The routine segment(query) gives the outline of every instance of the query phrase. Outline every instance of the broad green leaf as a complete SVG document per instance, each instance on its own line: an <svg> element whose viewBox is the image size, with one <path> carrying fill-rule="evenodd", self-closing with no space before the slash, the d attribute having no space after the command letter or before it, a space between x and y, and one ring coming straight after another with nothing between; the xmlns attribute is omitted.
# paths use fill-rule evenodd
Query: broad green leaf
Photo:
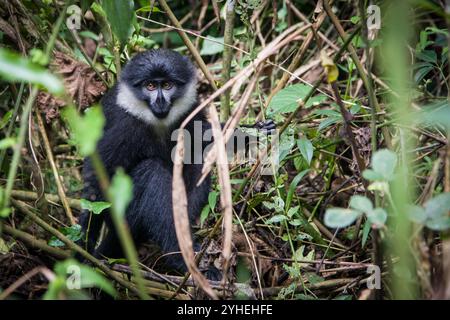
<svg viewBox="0 0 450 320"><path fill-rule="evenodd" d="M361 212L352 209L336 208L327 209L325 214L324 221L327 226L331 228L342 228L348 226L354 222L361 214Z"/></svg>
<svg viewBox="0 0 450 320"><path fill-rule="evenodd" d="M423 117L419 115L418 118L422 123L429 125L440 125L444 127L447 132L450 132L450 106L446 99L445 101L432 104L431 107L424 108L424 113Z"/></svg>
<svg viewBox="0 0 450 320"><path fill-rule="evenodd" d="M300 151L300 152L309 165L311 164L311 162L313 155L314 148L313 145L310 140L304 137L301 137L301 138L297 140L297 145Z"/></svg>
<svg viewBox="0 0 450 320"><path fill-rule="evenodd" d="M121 47L124 47L128 39L131 34L131 30L134 13L134 1L130 0L122 0L118 1L114 0L102 0L102 7L106 15L107 20L110 23L111 29L118 39L120 43Z"/></svg>
<svg viewBox="0 0 450 320"><path fill-rule="evenodd" d="M69 259L62 262L58 262L55 266L54 270L57 275L62 278L67 278L66 283L74 281L79 281L79 283L73 283L74 285L78 285L81 289L85 288L89 288L96 287L101 289L110 295L115 297L116 292L112 284L102 275L94 269L79 263L73 259Z"/></svg>
<svg viewBox="0 0 450 320"><path fill-rule="evenodd" d="M99 214L104 210L111 207L111 204L108 202L100 202L102 201L96 202L92 202L85 199L82 199L80 200L82 209L85 209L95 214Z"/></svg>
<svg viewBox="0 0 450 320"><path fill-rule="evenodd" d="M366 213L366 215L371 224L376 227L380 227L384 225L387 219L387 214L385 210L381 208L374 208L376 209L370 211Z"/></svg>
<svg viewBox="0 0 450 320"><path fill-rule="evenodd" d="M450 229L450 217L446 216L442 216L437 218L427 220L425 224L428 228L437 231L441 231L445 230Z"/></svg>
<svg viewBox="0 0 450 320"><path fill-rule="evenodd" d="M208 35L203 41L203 44L200 53L202 55L214 55L223 52L224 48L224 38L222 37L213 37ZM214 40L212 41L208 41L208 39Z"/></svg>
<svg viewBox="0 0 450 320"><path fill-rule="evenodd" d="M442 193L427 201L424 206L427 218L433 219L443 217L448 217L448 213L450 212L450 193Z"/></svg>
<svg viewBox="0 0 450 320"><path fill-rule="evenodd" d="M311 89L312 88L308 86L303 84L296 84L287 87L278 92L272 99L267 110L267 115L271 116L278 113L289 113L295 111L299 105L300 101L306 97ZM323 95L318 95L314 97L311 97L307 102L305 106L307 108L321 103L327 99L327 97Z"/></svg>
<svg viewBox="0 0 450 320"><path fill-rule="evenodd" d="M0 47L0 79L3 79L7 81L16 82L22 81L45 87L49 92L56 94L61 94L64 90L64 86L58 78L39 65L33 63L28 59L5 49Z"/></svg>
<svg viewBox="0 0 450 320"><path fill-rule="evenodd" d="M64 108L63 115L70 127L72 135L72 138L78 146L81 156L90 156L95 150L98 140L102 137L105 120L100 106L91 107L85 111L84 117L81 117L73 106Z"/></svg>
<svg viewBox="0 0 450 320"><path fill-rule="evenodd" d="M411 205L407 207L407 214L410 220L416 223L423 224L427 218L426 212L425 211L422 207L415 205Z"/></svg>
<svg viewBox="0 0 450 320"><path fill-rule="evenodd" d="M375 152L372 158L372 167L374 171L382 176L385 181L391 181L394 177L394 172L397 162L397 155L393 152L387 149L382 149Z"/></svg>
<svg viewBox="0 0 450 320"><path fill-rule="evenodd" d="M349 205L352 209L358 210L365 213L369 212L373 210L373 206L371 200L364 196L359 195L355 195L351 197Z"/></svg>
<svg viewBox="0 0 450 320"><path fill-rule="evenodd" d="M367 169L363 171L363 174L362 174L365 179L371 181L378 181L383 180L383 176L380 174L371 169Z"/></svg>
<svg viewBox="0 0 450 320"><path fill-rule="evenodd" d="M115 208L114 214L118 214L121 219L125 216L126 210L133 196L133 186L131 178L127 175L125 173L123 169L119 168L116 172L112 180L111 185L108 191L112 204L113 208Z"/></svg>

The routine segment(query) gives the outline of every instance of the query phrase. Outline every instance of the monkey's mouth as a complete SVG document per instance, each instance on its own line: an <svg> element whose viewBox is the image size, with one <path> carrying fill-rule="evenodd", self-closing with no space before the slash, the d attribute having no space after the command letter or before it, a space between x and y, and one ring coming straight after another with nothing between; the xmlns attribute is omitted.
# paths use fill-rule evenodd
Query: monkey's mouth
<svg viewBox="0 0 450 320"><path fill-rule="evenodd" d="M152 112L157 118L162 119L166 117L169 114L170 110L170 105L166 103L153 103L155 104L150 104L149 107Z"/></svg>
<svg viewBox="0 0 450 320"><path fill-rule="evenodd" d="M169 110L165 111L156 111L152 110L153 113L157 118L162 119L166 117L169 113Z"/></svg>

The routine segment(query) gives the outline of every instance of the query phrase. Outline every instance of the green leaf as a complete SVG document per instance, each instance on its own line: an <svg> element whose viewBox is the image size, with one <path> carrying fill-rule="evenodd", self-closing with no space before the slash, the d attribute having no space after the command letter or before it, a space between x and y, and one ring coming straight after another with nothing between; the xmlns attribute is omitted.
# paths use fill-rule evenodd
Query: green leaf
<svg viewBox="0 0 450 320"><path fill-rule="evenodd" d="M418 116L419 121L427 125L440 125L444 127L447 132L450 132L450 106L446 100L444 101L432 104L431 106L424 109L424 116Z"/></svg>
<svg viewBox="0 0 450 320"><path fill-rule="evenodd" d="M371 169L367 169L363 171L363 174L362 174L365 179L371 181L378 181L383 180L383 176L380 174Z"/></svg>
<svg viewBox="0 0 450 320"><path fill-rule="evenodd" d="M371 200L364 196L359 195L355 195L351 197L349 205L352 209L358 210L365 213L369 212L373 210L373 206Z"/></svg>
<svg viewBox="0 0 450 320"><path fill-rule="evenodd" d="M102 137L105 120L100 106L91 107L85 111L84 117L81 117L73 106L64 108L63 115L71 128L72 138L78 146L81 156L89 156L95 151L98 140Z"/></svg>
<svg viewBox="0 0 450 320"><path fill-rule="evenodd" d="M13 110L10 110L6 112L0 121L0 129L3 129L8 123L12 117L13 113Z"/></svg>
<svg viewBox="0 0 450 320"><path fill-rule="evenodd" d="M0 210L0 218L7 218L11 213L11 208L4 208Z"/></svg>
<svg viewBox="0 0 450 320"><path fill-rule="evenodd" d="M393 152L387 149L381 149L374 153L372 160L372 167L374 171L382 176L385 181L391 181L394 177L394 172L397 162L397 155Z"/></svg>
<svg viewBox="0 0 450 320"><path fill-rule="evenodd" d="M106 15L107 20L110 23L111 29L118 39L122 48L124 47L128 39L131 34L132 21L134 16L134 1L130 0L122 0L118 1L114 0L102 0L102 7Z"/></svg>
<svg viewBox="0 0 450 320"><path fill-rule="evenodd" d="M60 229L60 232L66 236L69 239L74 242L75 242L81 239L82 235L81 226L77 224L76 224L69 227L64 227ZM58 238L54 236L52 236L48 243L50 245L48 246L57 247L61 247L65 246L65 243L63 242Z"/></svg>
<svg viewBox="0 0 450 320"><path fill-rule="evenodd" d="M224 38L222 37L213 37L208 35L204 40L203 43L200 53L202 55L214 55L223 52L224 48ZM206 39L210 39L215 41L209 41Z"/></svg>
<svg viewBox="0 0 450 320"><path fill-rule="evenodd" d="M371 224L378 228L384 225L387 219L387 214L385 210L381 208L374 208L376 209L370 211L366 213L366 215Z"/></svg>
<svg viewBox="0 0 450 320"><path fill-rule="evenodd" d="M296 214L297 214L299 210L299 206L294 206L296 207L292 207L288 210L287 215L290 219L291 218Z"/></svg>
<svg viewBox="0 0 450 320"><path fill-rule="evenodd" d="M305 98L311 89L309 86L302 84L296 84L287 87L280 91L275 95L271 101L267 110L267 115L271 116L276 113L289 113L295 111L299 105L300 100ZM327 97L323 95L318 95L308 100L305 107L310 107L321 103L327 99Z"/></svg>
<svg viewBox="0 0 450 320"><path fill-rule="evenodd" d="M422 224L426 221L427 217L425 210L421 207L416 205L409 205L407 209L407 214L410 220L416 223Z"/></svg>
<svg viewBox="0 0 450 320"><path fill-rule="evenodd" d="M11 138L7 138L0 140L0 150L9 148L14 146L16 142L15 138L9 137Z"/></svg>
<svg viewBox="0 0 450 320"><path fill-rule="evenodd" d="M200 226L203 227L203 223L205 222L208 217L211 210L209 205L205 205L207 206L204 206L201 212L200 219Z"/></svg>
<svg viewBox="0 0 450 320"><path fill-rule="evenodd" d="M297 186L298 184L301 180L309 171L309 169L306 169L297 174L292 181L289 187L288 193L286 197L286 206L287 210L289 208L294 194Z"/></svg>
<svg viewBox="0 0 450 320"><path fill-rule="evenodd" d="M217 200L219 193L217 191L213 191L209 193L208 197L208 201L209 207L210 207L213 212L215 207L216 206Z"/></svg>
<svg viewBox="0 0 450 320"><path fill-rule="evenodd" d="M433 66L430 65L419 69L418 69L414 76L415 83L418 84L419 84L426 75L432 70L433 70Z"/></svg>
<svg viewBox="0 0 450 320"><path fill-rule="evenodd" d="M370 220L366 220L364 224L362 235L362 240L361 244L362 248L364 248L367 242L368 237L370 233L371 227L371 225L369 221Z"/></svg>
<svg viewBox="0 0 450 320"><path fill-rule="evenodd" d="M435 63L437 62L437 55L435 51L429 50L424 50L424 51L417 53L416 56L417 58L426 62Z"/></svg>
<svg viewBox="0 0 450 320"><path fill-rule="evenodd" d="M358 24L361 19L361 17L357 16L352 16L350 20L353 24Z"/></svg>
<svg viewBox="0 0 450 320"><path fill-rule="evenodd" d="M441 216L443 217L441 217L436 218L427 220L425 224L428 228L437 231L443 231L449 229L450 229L450 217Z"/></svg>
<svg viewBox="0 0 450 320"><path fill-rule="evenodd" d="M280 215L276 215L267 220L267 222L265 223L270 224L279 223L283 221L286 221L287 219L288 218L284 215L282 214L278 214Z"/></svg>
<svg viewBox="0 0 450 320"><path fill-rule="evenodd" d="M121 218L123 218L126 212L128 205L132 199L133 195L133 186L131 178L127 175L125 173L123 169L119 168L116 172L112 180L111 185L109 188L108 193L112 201L112 205L115 209L113 213L118 215Z"/></svg>
<svg viewBox="0 0 450 320"><path fill-rule="evenodd" d="M111 204L108 202L100 202L102 201L96 202L92 202L85 199L82 199L80 200L82 209L86 209L95 214L99 214L106 209L111 207Z"/></svg>
<svg viewBox="0 0 450 320"><path fill-rule="evenodd" d="M138 9L136 12L161 12L161 10L157 7L155 5L151 6L149 5L145 5L147 6L144 6Z"/></svg>
<svg viewBox="0 0 450 320"><path fill-rule="evenodd" d="M354 222L361 214L361 212L354 210L350 209L338 208L330 208L326 210L324 219L324 223L331 228L342 228L348 226Z"/></svg>
<svg viewBox="0 0 450 320"><path fill-rule="evenodd" d="M313 155L314 148L313 145L310 140L304 137L301 137L301 138L297 140L297 145L300 151L300 152L309 165L311 164L311 162Z"/></svg>
<svg viewBox="0 0 450 320"><path fill-rule="evenodd" d="M60 94L64 92L64 87L59 79L40 66L31 62L30 60L15 53L2 48L0 48L0 78L8 81L15 82L24 81L47 88L51 93Z"/></svg>
<svg viewBox="0 0 450 320"><path fill-rule="evenodd" d="M371 191L379 191L385 194L387 194L389 191L389 185L387 182L383 181L375 181L368 186L368 190Z"/></svg>
<svg viewBox="0 0 450 320"><path fill-rule="evenodd" d="M447 217L449 212L450 212L450 193L442 193L427 201L424 206L427 218L434 219L443 217Z"/></svg>
<svg viewBox="0 0 450 320"><path fill-rule="evenodd" d="M85 288L89 288L96 287L101 289L110 295L115 297L116 293L114 288L110 282L106 278L96 271L90 267L80 264L76 260L72 259L68 259L63 262L58 262L55 266L54 270L57 275L62 278L67 278L66 282L65 289L67 288L67 284L72 278L74 282L75 281L80 280L79 284L81 289Z"/></svg>

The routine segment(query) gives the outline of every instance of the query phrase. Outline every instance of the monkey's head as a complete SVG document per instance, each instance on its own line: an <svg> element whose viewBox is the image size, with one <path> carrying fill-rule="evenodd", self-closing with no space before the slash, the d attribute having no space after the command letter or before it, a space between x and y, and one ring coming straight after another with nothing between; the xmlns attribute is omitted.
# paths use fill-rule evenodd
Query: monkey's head
<svg viewBox="0 0 450 320"><path fill-rule="evenodd" d="M117 103L128 112L150 124L159 126L163 125L168 126L179 120L189 112L193 107L196 101L196 79L195 68L189 59L174 51L162 49L156 49L137 54L127 63L122 72L119 83L118 90Z"/></svg>

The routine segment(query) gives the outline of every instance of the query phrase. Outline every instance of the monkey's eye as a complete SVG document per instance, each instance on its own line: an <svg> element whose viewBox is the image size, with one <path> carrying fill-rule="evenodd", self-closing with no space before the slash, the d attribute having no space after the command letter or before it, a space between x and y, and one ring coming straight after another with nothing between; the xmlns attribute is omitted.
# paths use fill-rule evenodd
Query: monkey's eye
<svg viewBox="0 0 450 320"><path fill-rule="evenodd" d="M157 85L153 82L149 82L146 86L147 90L152 91L157 89Z"/></svg>
<svg viewBox="0 0 450 320"><path fill-rule="evenodd" d="M162 84L162 88L165 90L169 90L173 87L173 83L169 82L163 82Z"/></svg>

